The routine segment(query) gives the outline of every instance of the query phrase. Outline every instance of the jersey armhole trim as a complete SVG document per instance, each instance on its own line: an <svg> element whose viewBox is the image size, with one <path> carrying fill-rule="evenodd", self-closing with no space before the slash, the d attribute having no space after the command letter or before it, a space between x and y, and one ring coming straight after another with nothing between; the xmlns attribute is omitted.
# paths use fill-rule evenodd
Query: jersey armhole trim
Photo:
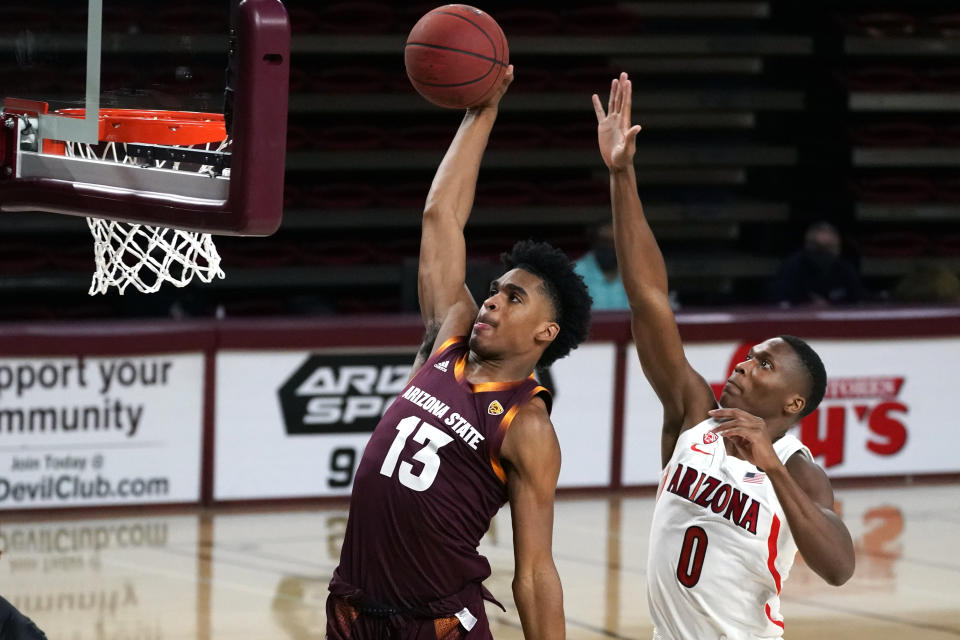
<svg viewBox="0 0 960 640"><path fill-rule="evenodd" d="M496 450L491 449L490 456L490 463L492 469L502 483L506 484L506 475L500 460L500 451L507 432L520 409L535 397L543 394L543 399L547 407L548 414L552 405L551 394L547 388L539 385L532 389L524 400L516 403L506 412L501 420L498 428L499 442Z"/></svg>
<svg viewBox="0 0 960 640"><path fill-rule="evenodd" d="M453 345L464 341L467 336L453 336L444 341L431 355L432 358L436 356L443 351Z"/></svg>

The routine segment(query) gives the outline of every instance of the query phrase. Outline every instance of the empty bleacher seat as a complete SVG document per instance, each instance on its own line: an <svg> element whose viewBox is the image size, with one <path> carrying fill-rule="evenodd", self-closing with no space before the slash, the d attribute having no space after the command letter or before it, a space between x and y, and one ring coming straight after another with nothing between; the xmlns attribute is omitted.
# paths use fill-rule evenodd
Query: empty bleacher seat
<svg viewBox="0 0 960 640"><path fill-rule="evenodd" d="M862 180L857 186L857 191L859 199L865 202L882 203L905 203L930 201L935 197L936 187L933 181L925 177L903 176L892 176Z"/></svg>
<svg viewBox="0 0 960 640"><path fill-rule="evenodd" d="M376 34L389 32L394 26L394 12L389 4L374 2L342 2L328 5L317 14L316 21L317 29L324 32L342 34Z"/></svg>

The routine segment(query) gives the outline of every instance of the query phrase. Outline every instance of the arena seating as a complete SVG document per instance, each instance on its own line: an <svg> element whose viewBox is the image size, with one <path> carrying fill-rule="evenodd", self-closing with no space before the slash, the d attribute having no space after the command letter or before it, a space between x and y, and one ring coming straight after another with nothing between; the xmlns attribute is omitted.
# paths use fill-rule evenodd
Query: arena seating
<svg viewBox="0 0 960 640"><path fill-rule="evenodd" d="M960 131L954 122L960 107L960 20L948 1L889 2L880 13L868 3L716 2L625 3L523 4L497 0L482 6L500 21L508 36L517 74L489 144L468 234L470 254L490 263L517 238L535 237L553 241L576 256L586 250L590 226L609 217L606 177L597 151L590 93L605 94L613 73L624 69L634 77L634 118L644 126L637 152L641 195L662 245L680 302L686 306L762 303L766 284L785 255L799 246L804 225L821 217L833 220L870 259L863 264L868 288L883 292L906 270L904 255L932 251L955 264L960 204ZM459 121L461 114L432 106L415 93L403 73L401 47L406 30L433 4L398 5L363 1L322 3L288 0L294 30L284 225L272 239L222 239L226 279L188 294L201 314L220 307L228 313L364 310L415 311L400 292L407 263L416 259L421 208L434 170ZM26 301L48 291L83 293L85 226L80 220L39 214L3 214L0 225L8 250L0 256L2 287ZM209 85L209 104L218 104L223 72L222 54L194 53L188 73L177 72L176 59L145 68L143 61L104 57L104 88L117 91L146 77L156 99L173 105ZM211 19L212 11L194 3L175 0L154 11L137 2L106 19L107 31L167 38ZM39 66L31 78L33 92L66 93L77 75ZM105 315L127 314L133 305L107 299L91 302ZM17 10L22 25L38 19L27 10ZM25 303L23 313L46 314ZM0 81L10 72L0 60Z"/></svg>

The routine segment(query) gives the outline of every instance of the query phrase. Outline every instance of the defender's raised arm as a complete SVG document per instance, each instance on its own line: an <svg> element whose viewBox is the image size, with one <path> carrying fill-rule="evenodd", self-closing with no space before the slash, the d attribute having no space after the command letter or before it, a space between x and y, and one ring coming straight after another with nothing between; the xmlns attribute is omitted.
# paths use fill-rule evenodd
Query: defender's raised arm
<svg viewBox="0 0 960 640"><path fill-rule="evenodd" d="M666 267L655 238L647 222L637 190L637 180L633 162L640 125L631 125L631 82L624 73L613 80L606 113L596 93L592 98L598 121L598 138L601 155L610 172L610 185L617 257L631 310L633 336L643 370L664 408L664 423L661 450L663 464L669 459L680 431L701 421L706 412L717 405L709 385L692 368L686 360L676 322L669 302Z"/></svg>

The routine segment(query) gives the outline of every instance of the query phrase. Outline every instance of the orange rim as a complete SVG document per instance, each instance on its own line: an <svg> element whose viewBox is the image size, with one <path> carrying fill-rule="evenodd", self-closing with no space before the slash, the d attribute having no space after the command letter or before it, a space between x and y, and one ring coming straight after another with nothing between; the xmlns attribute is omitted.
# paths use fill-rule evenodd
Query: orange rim
<svg viewBox="0 0 960 640"><path fill-rule="evenodd" d="M227 137L223 115L214 113L152 110L117 109L100 109L98 138L102 142L138 143L185 146L223 141ZM79 118L85 117L85 108L57 110L56 114L68 117ZM59 147L63 142L55 142Z"/></svg>

